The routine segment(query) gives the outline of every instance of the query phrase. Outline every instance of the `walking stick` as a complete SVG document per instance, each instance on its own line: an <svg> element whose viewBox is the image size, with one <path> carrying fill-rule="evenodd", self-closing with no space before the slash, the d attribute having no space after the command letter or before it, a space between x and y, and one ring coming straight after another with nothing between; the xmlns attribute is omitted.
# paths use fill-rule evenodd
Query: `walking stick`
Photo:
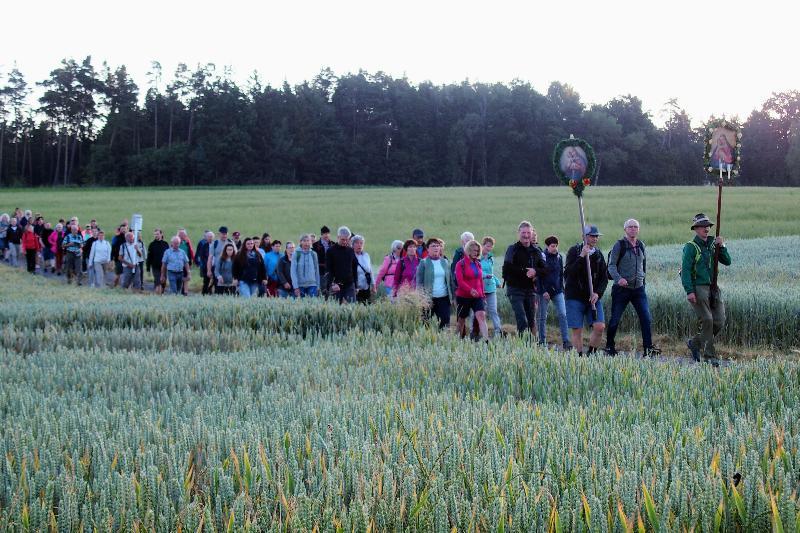
<svg viewBox="0 0 800 533"><path fill-rule="evenodd" d="M709 301L710 307L714 308L717 302L719 262L720 247L715 242L715 246L713 260L713 265ZM722 166L720 163L719 171L717 209L715 238L720 237L722 195L723 185L723 171ZM730 173L731 165L727 165L728 177L730 180Z"/></svg>
<svg viewBox="0 0 800 533"><path fill-rule="evenodd" d="M582 195L578 197L579 210L582 239L584 245L588 244L588 239L586 234L585 236L585 220ZM592 273L589 253L585 258L587 272L587 276L589 295L590 302L594 292L593 288ZM592 315L593 322L597 320L597 311L595 303L591 303Z"/></svg>

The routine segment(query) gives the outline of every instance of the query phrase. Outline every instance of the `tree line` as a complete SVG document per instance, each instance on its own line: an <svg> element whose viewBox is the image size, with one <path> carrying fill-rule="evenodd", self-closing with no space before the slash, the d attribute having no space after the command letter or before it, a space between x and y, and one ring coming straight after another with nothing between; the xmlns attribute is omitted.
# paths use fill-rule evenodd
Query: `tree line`
<svg viewBox="0 0 800 533"><path fill-rule="evenodd" d="M136 85L124 65L113 68L104 62L98 70L89 56L82 60L66 59L36 86L42 88L37 107L28 104L31 87L16 67L0 79L0 186L101 186L278 184L442 186L549 185L556 184L550 161L555 143L572 133L592 143L598 158L598 184L702 184L707 178L702 166L705 133L702 126L693 128L685 110L673 99L663 105L663 127L657 127L637 96L619 96L604 104L586 105L572 86L554 81L543 95L526 82L493 83L412 84L408 79L361 71L338 76L328 68L301 84L276 87L264 83L255 72L245 85L235 83L229 69L218 70L212 63L191 68L181 63L167 80L158 61L152 63L145 88ZM776 93L743 122L742 185L800 185L800 91Z"/></svg>

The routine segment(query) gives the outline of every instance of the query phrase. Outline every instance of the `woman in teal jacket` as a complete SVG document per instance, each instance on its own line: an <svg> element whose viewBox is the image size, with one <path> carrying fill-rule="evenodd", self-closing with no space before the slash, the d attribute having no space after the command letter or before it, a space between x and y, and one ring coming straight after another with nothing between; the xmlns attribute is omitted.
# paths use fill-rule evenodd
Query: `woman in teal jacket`
<svg viewBox="0 0 800 533"><path fill-rule="evenodd" d="M494 264L493 248L495 244L495 238L488 236L483 238L482 243L481 266L483 274L486 313L491 320L494 328L493 336L499 336L502 332L501 323L497 308L497 289L500 285L499 279L493 274Z"/></svg>

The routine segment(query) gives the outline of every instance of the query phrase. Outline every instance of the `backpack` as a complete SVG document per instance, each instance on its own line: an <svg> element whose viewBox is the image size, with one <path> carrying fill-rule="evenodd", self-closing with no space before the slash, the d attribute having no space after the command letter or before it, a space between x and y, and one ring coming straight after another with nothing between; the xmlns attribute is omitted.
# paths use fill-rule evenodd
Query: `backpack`
<svg viewBox="0 0 800 533"><path fill-rule="evenodd" d="M619 251L615 263L618 270L620 262L627 251L627 247L625 243L626 239L622 239L618 240L614 247L619 247ZM643 270L646 274L646 248L644 244L641 240L637 240L637 248L640 248L643 256ZM613 278L609 270L608 275L608 279L613 281Z"/></svg>
<svg viewBox="0 0 800 533"><path fill-rule="evenodd" d="M686 244L690 244L694 246L695 250L695 256L693 264L693 270L700 261L702 253L699 245L692 240L687 242ZM678 269L678 276L681 276L682 272L682 267ZM694 271L693 273L693 280L694 278Z"/></svg>

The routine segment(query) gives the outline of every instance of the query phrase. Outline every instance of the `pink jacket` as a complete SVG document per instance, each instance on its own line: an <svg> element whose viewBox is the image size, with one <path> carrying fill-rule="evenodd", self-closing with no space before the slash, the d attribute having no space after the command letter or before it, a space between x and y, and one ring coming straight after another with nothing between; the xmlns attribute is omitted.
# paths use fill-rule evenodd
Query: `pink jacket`
<svg viewBox="0 0 800 533"><path fill-rule="evenodd" d="M395 271L395 278L393 288L393 295L397 295L398 289L404 286L410 287L412 289L416 289L416 272L420 262L418 257L410 257L406 256L399 261Z"/></svg>
<svg viewBox="0 0 800 533"><path fill-rule="evenodd" d="M48 237L48 243L50 244L50 248L53 253L57 253L59 246L65 235L65 233L63 230L60 232L54 230Z"/></svg>
<svg viewBox="0 0 800 533"><path fill-rule="evenodd" d="M383 280L384 286L391 288L393 287L395 274L399 260L393 254L386 255L378 272L376 280L376 284L380 284Z"/></svg>
<svg viewBox="0 0 800 533"><path fill-rule="evenodd" d="M472 261L469 258L465 257L456 264L455 270L457 285L455 296L465 298L481 298L485 297L482 271L480 260ZM479 295L473 296L471 292L473 288Z"/></svg>

